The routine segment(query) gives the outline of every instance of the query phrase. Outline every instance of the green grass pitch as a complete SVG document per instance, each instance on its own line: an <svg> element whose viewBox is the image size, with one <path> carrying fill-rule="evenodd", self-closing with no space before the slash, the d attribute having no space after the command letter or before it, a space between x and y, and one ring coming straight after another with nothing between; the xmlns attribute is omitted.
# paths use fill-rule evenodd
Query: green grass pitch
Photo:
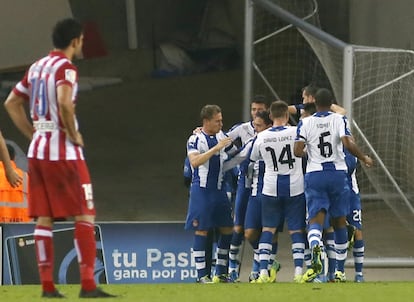
<svg viewBox="0 0 414 302"><path fill-rule="evenodd" d="M283 282L272 284L250 284L246 283L226 284L162 284L106 285L101 286L106 291L119 296L115 298L97 299L92 300L135 302L144 301L159 302L202 302L221 301L236 302L273 301L286 302L291 301L322 302L326 301L355 302L362 301L385 302L412 301L414 292L414 282L377 282L353 283L301 284ZM17 285L0 287L2 301L25 301L34 302L47 300L40 297L40 285ZM58 289L67 297L63 301L85 301L78 298L79 285L59 285Z"/></svg>

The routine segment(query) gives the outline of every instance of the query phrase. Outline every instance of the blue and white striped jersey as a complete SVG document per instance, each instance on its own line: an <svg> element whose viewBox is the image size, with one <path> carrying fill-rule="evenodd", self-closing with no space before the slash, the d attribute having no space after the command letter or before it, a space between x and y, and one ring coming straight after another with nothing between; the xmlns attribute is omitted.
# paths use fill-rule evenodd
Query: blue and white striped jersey
<svg viewBox="0 0 414 302"><path fill-rule="evenodd" d="M249 139L254 137L256 133L253 125L252 121L234 125L226 134L234 141L240 138L241 142L241 145L245 145L246 143Z"/></svg>
<svg viewBox="0 0 414 302"><path fill-rule="evenodd" d="M263 160L259 160L251 164L253 165L252 170L253 170L252 174L251 195L253 196L257 196L257 195L262 193L264 180L265 164Z"/></svg>
<svg viewBox="0 0 414 302"><path fill-rule="evenodd" d="M258 133L256 141L254 142L250 160L254 162L263 158L265 165L264 180L262 194L270 196L287 197L296 196L304 192L304 179L302 169L302 158L294 156L293 150L296 134L296 127L279 126L281 127L273 127Z"/></svg>
<svg viewBox="0 0 414 302"><path fill-rule="evenodd" d="M350 153L347 149L344 149L345 153L345 159L348 171L347 175L349 184L352 190L357 194L359 193L359 189L356 177L356 166L358 161L356 157Z"/></svg>
<svg viewBox="0 0 414 302"><path fill-rule="evenodd" d="M297 129L297 135L296 140L305 142L308 156L307 162L306 173L317 171L330 170L348 170L345 161L345 156L341 139L342 137L351 135L346 117L332 112L317 112L311 116L303 119L299 122Z"/></svg>
<svg viewBox="0 0 414 302"><path fill-rule="evenodd" d="M223 180L223 162L226 160L228 156L224 148L214 155L203 164L196 168L193 168L193 172L192 185L196 185L203 188L221 189ZM215 135L208 135L203 132L191 135L187 142L187 155L197 152L201 154L206 152L217 144L217 142L227 136L221 131Z"/></svg>

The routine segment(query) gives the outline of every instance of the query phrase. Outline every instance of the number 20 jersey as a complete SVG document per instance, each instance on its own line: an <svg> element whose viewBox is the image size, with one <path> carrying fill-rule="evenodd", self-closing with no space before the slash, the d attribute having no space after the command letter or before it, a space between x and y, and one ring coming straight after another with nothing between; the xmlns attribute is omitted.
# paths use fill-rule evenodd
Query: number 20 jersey
<svg viewBox="0 0 414 302"><path fill-rule="evenodd" d="M296 127L279 126L281 127L273 127L259 133L254 143L250 159L252 161L263 159L265 163L265 168L262 193L269 196L290 197L299 195L304 192L304 183L302 167L302 158L294 156L293 152L296 135Z"/></svg>
<svg viewBox="0 0 414 302"><path fill-rule="evenodd" d="M317 171L332 170L347 170L341 137L346 136L351 136L346 117L332 112L318 112L313 115L305 118L299 122L297 132L297 140L304 141L306 145L308 158L307 161L306 173Z"/></svg>

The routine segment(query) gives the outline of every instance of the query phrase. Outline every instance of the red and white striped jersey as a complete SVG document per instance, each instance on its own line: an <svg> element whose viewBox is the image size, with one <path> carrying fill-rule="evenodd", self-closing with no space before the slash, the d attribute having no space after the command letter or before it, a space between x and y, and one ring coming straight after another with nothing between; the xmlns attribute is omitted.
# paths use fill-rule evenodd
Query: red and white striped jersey
<svg viewBox="0 0 414 302"><path fill-rule="evenodd" d="M35 131L28 152L28 158L33 158L52 161L84 159L81 147L75 145L67 139L64 127L59 114L59 107L57 99L57 87L60 85L70 85L73 89L72 101L75 102L78 88L78 80L77 69L67 57L62 52L52 51L45 57L32 64L21 81L14 87L13 92L18 95L22 96L30 102L30 113ZM75 124L77 129L78 124L75 116Z"/></svg>

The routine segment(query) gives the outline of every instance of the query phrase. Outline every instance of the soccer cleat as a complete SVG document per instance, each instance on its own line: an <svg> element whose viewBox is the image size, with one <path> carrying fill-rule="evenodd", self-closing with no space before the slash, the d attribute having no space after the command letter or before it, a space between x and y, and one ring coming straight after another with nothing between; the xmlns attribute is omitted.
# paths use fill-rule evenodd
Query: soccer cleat
<svg viewBox="0 0 414 302"><path fill-rule="evenodd" d="M302 275L295 275L293 279L294 282L297 283L302 283Z"/></svg>
<svg viewBox="0 0 414 302"><path fill-rule="evenodd" d="M98 287L93 290L89 291L82 289L81 290L79 294L79 298L113 298L118 296L114 295L105 292L101 289Z"/></svg>
<svg viewBox="0 0 414 302"><path fill-rule="evenodd" d="M346 277L345 273L340 271L336 271L335 274L335 282L339 283L340 282L346 282Z"/></svg>
<svg viewBox="0 0 414 302"><path fill-rule="evenodd" d="M313 247L312 252L311 267L313 270L313 274L314 272L317 276L318 275L322 272L323 264L322 266L321 253L321 247L318 245Z"/></svg>
<svg viewBox="0 0 414 302"><path fill-rule="evenodd" d="M229 273L229 277L232 281L233 282L240 282L239 275L237 272L238 271L232 271Z"/></svg>
<svg viewBox="0 0 414 302"><path fill-rule="evenodd" d="M259 273L257 272L251 272L249 275L249 279L248 277L249 283L257 283L255 282L259 277Z"/></svg>
<svg viewBox="0 0 414 302"><path fill-rule="evenodd" d="M328 280L326 276L322 274L319 275L315 278L314 278L312 282L315 283L326 283Z"/></svg>
<svg viewBox="0 0 414 302"><path fill-rule="evenodd" d="M355 236L356 227L352 225L348 224L347 224L348 242L348 251L350 251L353 247L354 244Z"/></svg>
<svg viewBox="0 0 414 302"><path fill-rule="evenodd" d="M259 277L255 280L254 280L249 283L261 284L268 283L272 283L269 276L265 275L259 275Z"/></svg>
<svg viewBox="0 0 414 302"><path fill-rule="evenodd" d="M364 276L362 275L355 275L354 282L358 283L362 283L365 282Z"/></svg>
<svg viewBox="0 0 414 302"><path fill-rule="evenodd" d="M213 283L209 276L207 275L205 276L204 276L198 279L197 282L197 283L204 284L211 284Z"/></svg>
<svg viewBox="0 0 414 302"><path fill-rule="evenodd" d="M233 283L233 282L230 277L226 274L223 274L219 275L215 275L212 280L213 283Z"/></svg>
<svg viewBox="0 0 414 302"><path fill-rule="evenodd" d="M52 292L48 292L44 291L42 292L42 296L40 297L45 298L67 298L57 290L56 289Z"/></svg>
<svg viewBox="0 0 414 302"><path fill-rule="evenodd" d="M302 283L312 282L318 275L319 274L315 272L313 268L309 268L302 277L301 282Z"/></svg>
<svg viewBox="0 0 414 302"><path fill-rule="evenodd" d="M280 263L276 260L274 260L271 267L269 271L269 282L272 283L276 282L277 272L280 271L281 267Z"/></svg>

